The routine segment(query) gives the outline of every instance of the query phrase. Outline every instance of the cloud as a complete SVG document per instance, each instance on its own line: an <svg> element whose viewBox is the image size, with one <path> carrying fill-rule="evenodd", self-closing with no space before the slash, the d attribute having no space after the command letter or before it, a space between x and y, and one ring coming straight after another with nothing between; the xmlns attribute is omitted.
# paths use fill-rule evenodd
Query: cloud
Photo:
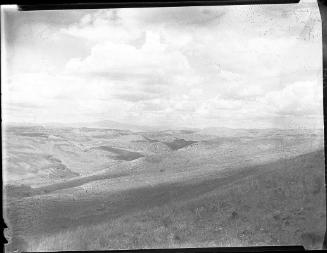
<svg viewBox="0 0 327 253"><path fill-rule="evenodd" d="M136 20L142 24L155 24L161 26L181 26L185 29L185 26L190 26L201 27L216 24L220 22L226 12L226 8L208 7L202 6L204 7L186 7L182 8L178 7L168 8L152 8L146 9L142 12L136 12L131 9L122 9L120 13L121 17L134 22Z"/></svg>
<svg viewBox="0 0 327 253"><path fill-rule="evenodd" d="M108 74L112 73L115 74L122 73L122 75L129 73L140 75L150 73L155 73L159 74L165 72L175 73L187 70L188 64L183 55L177 51L167 49L164 44L161 44L157 35L152 33L147 33L146 41L142 48L138 49L132 46L125 44L121 44L109 42L100 43L93 47L90 55L84 59L73 59L68 62L67 66L67 70L72 72L89 73L103 73Z"/></svg>
<svg viewBox="0 0 327 253"><path fill-rule="evenodd" d="M106 83L108 91L113 97L133 102L154 98L159 96L168 95L170 90L181 84L180 81L186 76L191 76L191 69L186 58L180 51L169 48L161 42L158 34L151 32L147 32L145 42L141 48L137 48L128 44L120 44L106 41L106 42L96 44L92 49L90 55L83 59L73 59L68 62L66 66L66 72L71 74L84 76L95 83L97 82Z"/></svg>
<svg viewBox="0 0 327 253"><path fill-rule="evenodd" d="M131 121L142 124L180 127L189 125L203 127L219 125L253 127L289 126L293 124L309 126L312 119L322 118L322 71L321 30L317 3L301 3L297 5L259 6L237 6L125 9L65 12L58 15L58 21L52 13L48 23L44 17L31 14L13 18L17 24L7 27L21 27L8 43L7 83L4 91L7 108L21 107L23 111L7 112L8 117L17 119L21 118L42 121L79 121L108 119L126 122ZM36 105L34 109L28 105Z"/></svg>
<svg viewBox="0 0 327 253"><path fill-rule="evenodd" d="M114 97L118 99L127 101L132 102L144 101L148 100L152 100L152 99L160 97L160 94L158 97L158 94L154 95L152 95L148 93L134 92L136 93L126 93L116 94Z"/></svg>
<svg viewBox="0 0 327 253"><path fill-rule="evenodd" d="M263 98L268 106L269 104L269 109L275 113L281 115L308 115L306 116L315 115L321 115L322 109L322 87L311 82L297 82L290 85L279 91L270 92Z"/></svg>

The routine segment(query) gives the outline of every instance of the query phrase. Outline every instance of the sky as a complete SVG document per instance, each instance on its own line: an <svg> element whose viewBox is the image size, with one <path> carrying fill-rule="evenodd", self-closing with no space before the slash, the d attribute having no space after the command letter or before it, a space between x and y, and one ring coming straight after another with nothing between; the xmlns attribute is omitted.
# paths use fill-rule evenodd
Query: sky
<svg viewBox="0 0 327 253"><path fill-rule="evenodd" d="M308 0L297 4L280 5L175 7L161 8L137 8L19 12L13 6L2 9L2 101L2 118L4 122L39 123L68 123L108 120L131 124L175 128L192 127L196 128L219 127L242 128L323 128L322 73L322 39L319 9L315 1Z"/></svg>

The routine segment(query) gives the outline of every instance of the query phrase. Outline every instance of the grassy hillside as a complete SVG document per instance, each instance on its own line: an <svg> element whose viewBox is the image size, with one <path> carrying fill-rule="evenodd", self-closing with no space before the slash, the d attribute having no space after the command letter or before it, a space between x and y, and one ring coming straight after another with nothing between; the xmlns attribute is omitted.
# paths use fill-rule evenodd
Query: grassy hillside
<svg viewBox="0 0 327 253"><path fill-rule="evenodd" d="M288 245L301 244L308 248L321 248L326 225L324 171L324 154L323 150L263 165L253 173L240 178L236 177L228 183L219 185L207 192L202 193L184 201L172 201L145 211L129 214L113 220L103 220L102 224L82 225L76 228L71 228L49 235L27 236L19 243L31 251L80 250L91 250L141 248L190 247L223 246L274 245ZM193 189L195 193L198 185L188 188L191 196ZM207 182L201 182L203 186Z"/></svg>
<svg viewBox="0 0 327 253"><path fill-rule="evenodd" d="M210 134L206 134L201 131L182 131L134 132L127 130L87 128L56 128L34 127L10 127L5 130L4 141L4 178L5 184L18 185L22 184L34 187L45 186L72 179L102 173L115 173L125 171L142 171L147 173L159 171L167 173L175 173L179 171L197 171L200 166L203 171L212 169L217 170L217 165L236 163L242 165L268 161L272 158L277 159L290 155L292 156L312 151L322 146L323 136L321 131L310 131L256 130L229 131L227 137L224 129L211 129Z"/></svg>
<svg viewBox="0 0 327 253"><path fill-rule="evenodd" d="M324 175L323 152L312 152L323 148L323 132L308 130L232 130L228 129L151 131L145 132L133 132L129 130L89 128L57 128L26 126L6 128L4 139L4 204L5 218L13 238L13 246L33 250L62 250L122 248L203 246L289 244L305 243L309 247L319 247L321 239L322 227L325 221L323 182Z"/></svg>

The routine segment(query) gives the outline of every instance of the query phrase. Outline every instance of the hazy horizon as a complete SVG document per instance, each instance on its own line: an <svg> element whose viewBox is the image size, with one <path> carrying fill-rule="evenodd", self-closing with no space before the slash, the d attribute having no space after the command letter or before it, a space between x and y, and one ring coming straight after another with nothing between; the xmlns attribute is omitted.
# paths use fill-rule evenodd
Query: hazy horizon
<svg viewBox="0 0 327 253"><path fill-rule="evenodd" d="M55 127L60 127L83 128L91 128L95 127L96 128L103 129L107 128L108 129L117 129L119 128L114 128L103 126L95 126L97 125L92 126L91 124L102 123L106 123L107 121L128 126L128 125L141 128L144 127L150 130L166 131L173 130L196 130L215 129L219 129L242 130L267 130L271 129L282 130L296 130L294 129L301 130L324 130L324 126L315 127L309 128L311 127L297 127L289 128L267 127L257 128L249 127L251 128L241 127L236 127L216 126L202 127L180 126L175 128L162 126L158 125L151 126L135 124L131 122L122 122L106 120L99 121L87 122L74 122L70 123L62 122L42 122L38 123L28 122L2 122L4 126L32 126ZM126 130L129 127L125 127Z"/></svg>
<svg viewBox="0 0 327 253"><path fill-rule="evenodd" d="M3 121L42 124L52 122L70 124L108 120L129 124L176 129L185 127L194 128L220 127L253 129L268 128L323 128L322 47L320 14L316 2L306 1L293 5L173 7L165 8L135 8L99 10L75 10L19 12L12 7L2 8L3 62L2 93Z"/></svg>

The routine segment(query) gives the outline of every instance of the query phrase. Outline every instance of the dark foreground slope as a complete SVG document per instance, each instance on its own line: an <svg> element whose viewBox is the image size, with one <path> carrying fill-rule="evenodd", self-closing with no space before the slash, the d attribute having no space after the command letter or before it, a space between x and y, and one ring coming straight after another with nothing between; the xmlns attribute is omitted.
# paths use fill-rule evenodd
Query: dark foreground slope
<svg viewBox="0 0 327 253"><path fill-rule="evenodd" d="M11 221L16 221L12 225L16 228L14 244L30 251L81 250L136 248L222 246L271 245L301 244L309 248L321 248L326 221L324 179L324 151L318 151L307 154L267 164L231 171L222 175L205 179L143 187L110 195L95 195L88 199L76 201L68 198L27 198L10 205L8 214Z"/></svg>

